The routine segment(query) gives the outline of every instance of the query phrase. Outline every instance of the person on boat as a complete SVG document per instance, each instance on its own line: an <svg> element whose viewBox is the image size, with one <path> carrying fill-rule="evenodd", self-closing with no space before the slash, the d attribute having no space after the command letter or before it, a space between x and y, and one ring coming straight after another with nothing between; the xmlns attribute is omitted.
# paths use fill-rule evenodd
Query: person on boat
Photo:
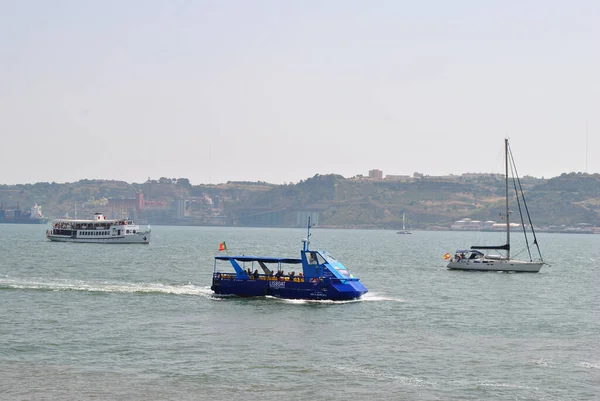
<svg viewBox="0 0 600 401"><path fill-rule="evenodd" d="M292 271L289 276L289 280L292 281L294 281L295 273L295 271Z"/></svg>
<svg viewBox="0 0 600 401"><path fill-rule="evenodd" d="M283 271L282 270L278 270L278 271L275 275L275 276L279 281L283 275Z"/></svg>
<svg viewBox="0 0 600 401"><path fill-rule="evenodd" d="M254 280L258 280L259 278L259 273L257 269L256 269L253 274L253 276Z"/></svg>
<svg viewBox="0 0 600 401"><path fill-rule="evenodd" d="M303 273L301 272L299 272L298 277L300 277L298 278L302 280L303 278Z"/></svg>

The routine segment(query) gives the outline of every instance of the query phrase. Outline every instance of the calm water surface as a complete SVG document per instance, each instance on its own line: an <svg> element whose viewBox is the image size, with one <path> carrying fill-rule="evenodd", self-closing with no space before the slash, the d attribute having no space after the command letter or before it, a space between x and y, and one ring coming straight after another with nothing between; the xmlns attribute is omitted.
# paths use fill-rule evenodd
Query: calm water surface
<svg viewBox="0 0 600 401"><path fill-rule="evenodd" d="M0 395L1 400L247 400L345 400L349 398L413 400L600 400L600 236L544 234L539 239L547 263L539 274L457 272L445 270L442 254L477 243L503 243L497 233L415 232L410 236L384 231L314 229L311 247L329 251L365 283L370 292L360 301L338 303L213 297L209 286L218 243L225 240L232 254L298 257L305 229L278 229L153 226L153 240L149 246L52 243L44 239L45 226L3 224L0 228Z"/></svg>

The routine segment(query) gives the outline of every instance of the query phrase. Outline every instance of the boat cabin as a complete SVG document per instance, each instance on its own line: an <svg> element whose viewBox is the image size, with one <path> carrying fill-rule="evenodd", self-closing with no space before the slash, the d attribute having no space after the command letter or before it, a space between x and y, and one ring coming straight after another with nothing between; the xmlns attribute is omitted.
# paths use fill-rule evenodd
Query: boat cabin
<svg viewBox="0 0 600 401"><path fill-rule="evenodd" d="M471 249L466 250L457 250L453 258L453 261L469 260L477 261L481 259L492 260L505 260L506 258L505 256L498 254L487 253L485 254L477 250Z"/></svg>
<svg viewBox="0 0 600 401"><path fill-rule="evenodd" d="M57 219L52 222L52 229L50 233L53 235L66 236L74 238L102 238L119 236L131 234L137 234L139 231L139 226L130 219L108 219L101 213L95 213L91 220Z"/></svg>
<svg viewBox="0 0 600 401"><path fill-rule="evenodd" d="M463 260L467 260L480 259L485 257L485 256L482 252L475 250L468 249L466 250L458 250L456 251L453 259L456 261Z"/></svg>
<svg viewBox="0 0 600 401"><path fill-rule="evenodd" d="M324 251L301 251L301 259L285 258L242 256L215 256L214 274L219 274L219 277L252 280L265 280L307 282L328 278L336 280L352 280L356 277L330 254ZM217 266L217 261L228 261L235 271L221 271Z"/></svg>

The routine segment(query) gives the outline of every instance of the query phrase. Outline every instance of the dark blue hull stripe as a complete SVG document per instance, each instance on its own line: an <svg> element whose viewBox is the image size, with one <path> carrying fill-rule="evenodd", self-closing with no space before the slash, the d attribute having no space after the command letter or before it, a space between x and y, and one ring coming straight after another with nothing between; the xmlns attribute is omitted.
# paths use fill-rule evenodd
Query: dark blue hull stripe
<svg viewBox="0 0 600 401"><path fill-rule="evenodd" d="M288 299L329 300L350 300L359 298L368 291L362 285L358 288L348 284L344 285L322 285L310 283L296 283L272 281L251 281L213 280L213 284L211 288L216 294L223 295L235 295L244 297L267 296L271 296Z"/></svg>

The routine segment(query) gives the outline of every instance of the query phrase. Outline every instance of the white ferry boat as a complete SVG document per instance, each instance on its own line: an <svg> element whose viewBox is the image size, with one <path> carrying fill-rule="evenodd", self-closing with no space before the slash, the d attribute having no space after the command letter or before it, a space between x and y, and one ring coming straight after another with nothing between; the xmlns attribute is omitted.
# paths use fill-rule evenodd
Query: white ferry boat
<svg viewBox="0 0 600 401"><path fill-rule="evenodd" d="M52 241L65 242L92 243L116 243L139 244L149 244L151 231L149 227L146 231L141 231L139 225L135 224L131 219L108 219L101 213L95 213L93 219L89 220L67 219L55 219L52 223L52 227L46 231L47 238Z"/></svg>

